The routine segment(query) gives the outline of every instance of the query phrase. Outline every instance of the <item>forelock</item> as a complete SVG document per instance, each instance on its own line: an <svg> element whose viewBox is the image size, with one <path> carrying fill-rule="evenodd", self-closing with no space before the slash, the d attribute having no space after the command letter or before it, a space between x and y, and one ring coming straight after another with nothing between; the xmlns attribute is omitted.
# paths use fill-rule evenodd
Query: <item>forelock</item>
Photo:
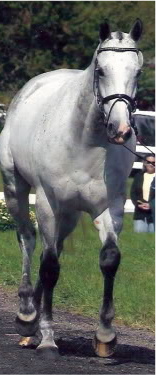
<svg viewBox="0 0 156 375"><path fill-rule="evenodd" d="M121 42L123 48L130 47L134 48L135 47L135 43L132 39L129 34L120 31L116 31L111 33L109 39L108 39L101 44L102 47L106 46L110 47L119 46L121 47Z"/></svg>
<svg viewBox="0 0 156 375"><path fill-rule="evenodd" d="M117 40L118 38L120 42L121 41L123 40L123 33L120 31L119 31L115 34L117 34L116 36Z"/></svg>

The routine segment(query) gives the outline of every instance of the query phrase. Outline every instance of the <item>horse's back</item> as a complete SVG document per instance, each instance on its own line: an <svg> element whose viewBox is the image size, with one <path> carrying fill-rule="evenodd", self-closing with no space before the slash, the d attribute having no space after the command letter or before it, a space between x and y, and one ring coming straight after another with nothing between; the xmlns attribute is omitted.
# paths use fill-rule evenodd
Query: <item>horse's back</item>
<svg viewBox="0 0 156 375"><path fill-rule="evenodd" d="M20 92L20 95L17 94L17 99L28 99L32 95L36 93L41 88L45 89L49 87L53 90L59 90L64 83L68 80L81 72L80 70L63 69L59 69L59 70L52 71L41 74L33 78L26 83Z"/></svg>
<svg viewBox="0 0 156 375"><path fill-rule="evenodd" d="M61 106L66 99L65 98L69 95L71 98L74 93L73 93L68 89L71 84L71 88L76 80L77 75L80 75L81 71L75 70L62 69L52 72L45 73L34 78L29 81L17 94L13 100L10 106L5 127L9 126L11 133L11 137L14 137L15 132L20 133L21 139L23 136L33 136L33 132L37 133L36 132L39 127L47 126L48 122L55 118L55 113L60 113L61 109Z"/></svg>
<svg viewBox="0 0 156 375"><path fill-rule="evenodd" d="M45 128L49 133L49 128L56 127L54 118L56 113L61 113L58 109L63 100L63 93L67 91L67 87L75 81L76 77L80 75L82 71L76 70L61 69L53 72L48 72L37 76L28 81L20 91L16 95L13 99L8 110L6 122L0 138L0 154L1 162L5 167L11 151L11 154L16 165L23 168L30 169L30 161L34 148L35 142L37 142L36 137L40 138L40 150L42 146L44 136L46 137L45 133L41 134Z"/></svg>
<svg viewBox="0 0 156 375"><path fill-rule="evenodd" d="M62 115L67 116L67 112L72 110L72 105L77 95L77 90L75 90L79 84L79 78L83 71L75 70L61 69L55 71L42 74L30 80L17 94L10 105L5 126L10 128L10 134L12 141L15 137L15 133L19 135L20 140L28 138L34 138L34 135L41 129L45 128L48 133L53 127L53 132L57 131L58 123L62 117Z"/></svg>
<svg viewBox="0 0 156 375"><path fill-rule="evenodd" d="M49 98L49 97L53 97L54 93L59 92L64 85L72 80L74 80L76 76L83 71L78 70L62 69L55 71L47 72L39 75L29 80L23 87L15 96L12 101L9 108L6 124L8 123L8 118L13 115L16 110L20 111L20 107L21 109L23 104L25 108L34 103L36 97L37 103L41 105L45 103Z"/></svg>

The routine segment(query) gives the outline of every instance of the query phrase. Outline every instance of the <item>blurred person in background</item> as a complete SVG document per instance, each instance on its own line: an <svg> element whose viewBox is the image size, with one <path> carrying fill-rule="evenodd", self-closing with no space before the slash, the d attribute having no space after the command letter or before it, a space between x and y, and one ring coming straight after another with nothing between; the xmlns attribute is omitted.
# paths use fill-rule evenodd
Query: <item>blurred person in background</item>
<svg viewBox="0 0 156 375"><path fill-rule="evenodd" d="M154 177L151 184L150 194L149 201L150 207L152 211L154 225L155 227L155 175Z"/></svg>
<svg viewBox="0 0 156 375"><path fill-rule="evenodd" d="M148 154L143 164L143 170L135 175L131 188L131 199L135 207L134 215L133 220L134 218L134 231L139 233L140 232L154 232L154 228L155 216L153 214L155 210L155 154Z"/></svg>

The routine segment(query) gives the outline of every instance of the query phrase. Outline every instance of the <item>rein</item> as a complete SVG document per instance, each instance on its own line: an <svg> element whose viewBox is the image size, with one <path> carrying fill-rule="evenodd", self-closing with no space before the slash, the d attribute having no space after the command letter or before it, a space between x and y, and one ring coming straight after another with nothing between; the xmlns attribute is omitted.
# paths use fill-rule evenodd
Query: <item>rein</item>
<svg viewBox="0 0 156 375"><path fill-rule="evenodd" d="M143 157L135 152L134 152L124 144L121 145L124 147L136 156L143 160L144 161L146 161L145 157ZM154 152L153 152L147 147L143 144L142 144L144 147L148 149L151 153L151 155L152 153L155 158L155 156ZM155 165L155 163L154 162L150 162L150 164Z"/></svg>

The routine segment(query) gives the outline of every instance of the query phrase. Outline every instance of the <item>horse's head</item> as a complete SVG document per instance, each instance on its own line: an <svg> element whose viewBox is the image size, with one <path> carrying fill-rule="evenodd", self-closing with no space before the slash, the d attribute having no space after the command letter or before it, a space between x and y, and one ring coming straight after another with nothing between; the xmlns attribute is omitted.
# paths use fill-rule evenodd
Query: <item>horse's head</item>
<svg viewBox="0 0 156 375"><path fill-rule="evenodd" d="M137 81L140 74L143 63L143 57L141 51L136 46L136 42L139 40L142 33L142 22L137 18L129 33L130 34L119 32L121 31L111 33L108 22L106 22L100 26L100 44L98 48L95 62L94 91L100 110L104 112L108 138L111 143L122 144L131 136L131 114L135 107L135 98L137 86Z"/></svg>

